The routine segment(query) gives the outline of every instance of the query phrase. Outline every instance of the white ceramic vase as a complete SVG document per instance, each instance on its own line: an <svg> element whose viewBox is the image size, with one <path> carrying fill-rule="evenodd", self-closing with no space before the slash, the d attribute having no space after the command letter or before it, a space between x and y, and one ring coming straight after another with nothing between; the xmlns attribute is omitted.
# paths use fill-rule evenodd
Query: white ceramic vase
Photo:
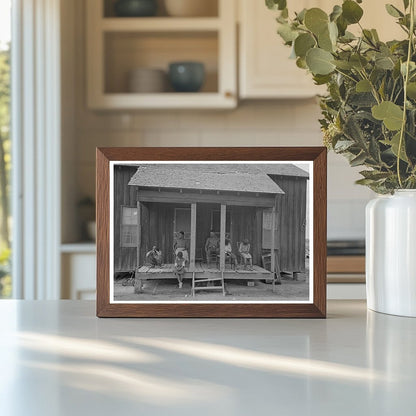
<svg viewBox="0 0 416 416"><path fill-rule="evenodd" d="M384 313L412 317L416 317L416 190L397 190L393 196L381 196L369 202L366 208L366 274L367 304L369 309Z"/></svg>

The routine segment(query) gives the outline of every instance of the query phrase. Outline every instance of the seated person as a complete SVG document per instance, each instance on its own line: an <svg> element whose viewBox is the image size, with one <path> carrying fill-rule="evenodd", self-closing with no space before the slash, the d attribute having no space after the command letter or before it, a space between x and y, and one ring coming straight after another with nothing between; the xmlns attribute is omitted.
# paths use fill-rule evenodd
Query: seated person
<svg viewBox="0 0 416 416"><path fill-rule="evenodd" d="M154 246L151 248L153 249L148 252L147 251L146 258L147 262L152 266L161 266L162 264L162 253L160 249L156 246Z"/></svg>
<svg viewBox="0 0 416 416"><path fill-rule="evenodd" d="M186 264L182 251L179 251L176 256L174 266L174 273L177 278L178 282L178 287L182 289L183 283L183 278L185 271L185 262Z"/></svg>
<svg viewBox="0 0 416 416"><path fill-rule="evenodd" d="M176 239L175 240L173 248L174 249L175 257L180 251L181 253L182 251L185 262L189 262L189 258L187 246L187 242L185 238L185 235L183 231L180 231Z"/></svg>
<svg viewBox="0 0 416 416"><path fill-rule="evenodd" d="M252 257L250 253L250 248L251 250L250 244L248 239L244 239L240 244L239 249L239 253L244 262L244 266L247 267L247 263L249 265L249 269L252 270Z"/></svg>
<svg viewBox="0 0 416 416"><path fill-rule="evenodd" d="M237 258L235 254L233 253L232 252L232 247L231 242L228 238L226 239L225 240L225 254L226 258L230 258L231 264L233 266L235 266L237 263Z"/></svg>
<svg viewBox="0 0 416 416"><path fill-rule="evenodd" d="M209 264L212 254L218 254L219 252L219 240L215 233L211 230L210 235L207 239L205 244L205 248L207 264Z"/></svg>

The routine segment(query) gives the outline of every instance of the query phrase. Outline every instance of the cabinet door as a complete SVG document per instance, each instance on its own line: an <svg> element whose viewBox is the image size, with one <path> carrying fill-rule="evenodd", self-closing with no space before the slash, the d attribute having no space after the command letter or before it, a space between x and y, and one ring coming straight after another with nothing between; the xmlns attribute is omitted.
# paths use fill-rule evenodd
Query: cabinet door
<svg viewBox="0 0 416 416"><path fill-rule="evenodd" d="M240 47L239 51L240 69L240 98L302 98L315 96L323 90L314 85L311 76L301 69L297 67L294 60L289 58L292 50L283 44L282 40L277 34L276 12L268 10L264 1L239 0L240 26ZM324 3L330 1L308 0L298 0L295 6L297 10L313 7L321 7L329 10Z"/></svg>
<svg viewBox="0 0 416 416"><path fill-rule="evenodd" d="M298 68L293 59L289 59L292 50L284 45L282 40L277 34L277 24L275 20L277 12L268 10L263 1L257 0L238 0L240 24L239 77L240 98L304 98L324 93L326 89L314 85L310 75L304 70ZM361 23L364 27L377 29L380 37L384 42L395 38L402 39L404 34L396 23L395 19L387 14L384 3L379 0L366 0L361 5L364 10L364 15ZM332 9L334 4L342 4L341 0L300 0L288 3L291 12L313 7L319 7L329 13ZM399 9L403 8L402 0L393 0L388 2L396 5ZM357 34L360 30L358 25L349 26L349 30Z"/></svg>

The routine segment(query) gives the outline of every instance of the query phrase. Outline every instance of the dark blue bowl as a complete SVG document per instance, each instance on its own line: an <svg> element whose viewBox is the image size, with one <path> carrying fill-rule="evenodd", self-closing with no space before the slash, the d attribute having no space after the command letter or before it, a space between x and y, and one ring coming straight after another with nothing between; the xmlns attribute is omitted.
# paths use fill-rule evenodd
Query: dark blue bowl
<svg viewBox="0 0 416 416"><path fill-rule="evenodd" d="M114 6L115 14L120 17L146 17L155 16L157 11L157 4L156 0L118 0Z"/></svg>
<svg viewBox="0 0 416 416"><path fill-rule="evenodd" d="M198 92L201 88L204 82L205 78L205 68L203 63L197 62L174 62L169 65L169 79L174 90L178 92Z"/></svg>

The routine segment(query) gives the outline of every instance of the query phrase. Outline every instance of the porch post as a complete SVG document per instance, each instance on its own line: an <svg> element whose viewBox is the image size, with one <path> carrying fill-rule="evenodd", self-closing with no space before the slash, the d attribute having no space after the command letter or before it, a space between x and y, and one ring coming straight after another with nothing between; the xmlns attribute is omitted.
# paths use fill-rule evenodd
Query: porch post
<svg viewBox="0 0 416 416"><path fill-rule="evenodd" d="M220 269L222 272L225 268L225 242L226 220L226 206L225 204L221 204L220 226Z"/></svg>
<svg viewBox="0 0 416 416"><path fill-rule="evenodd" d="M274 205L272 209L272 220L271 239L271 272L275 274L275 240L276 236L275 235L276 215L276 206Z"/></svg>
<svg viewBox="0 0 416 416"><path fill-rule="evenodd" d="M195 263L196 241L196 203L192 203L191 206L191 223L190 254L190 271L194 271L195 267Z"/></svg>
<svg viewBox="0 0 416 416"><path fill-rule="evenodd" d="M140 201L137 201L137 263L136 265L138 269L140 266L140 262L141 242L141 205Z"/></svg>

